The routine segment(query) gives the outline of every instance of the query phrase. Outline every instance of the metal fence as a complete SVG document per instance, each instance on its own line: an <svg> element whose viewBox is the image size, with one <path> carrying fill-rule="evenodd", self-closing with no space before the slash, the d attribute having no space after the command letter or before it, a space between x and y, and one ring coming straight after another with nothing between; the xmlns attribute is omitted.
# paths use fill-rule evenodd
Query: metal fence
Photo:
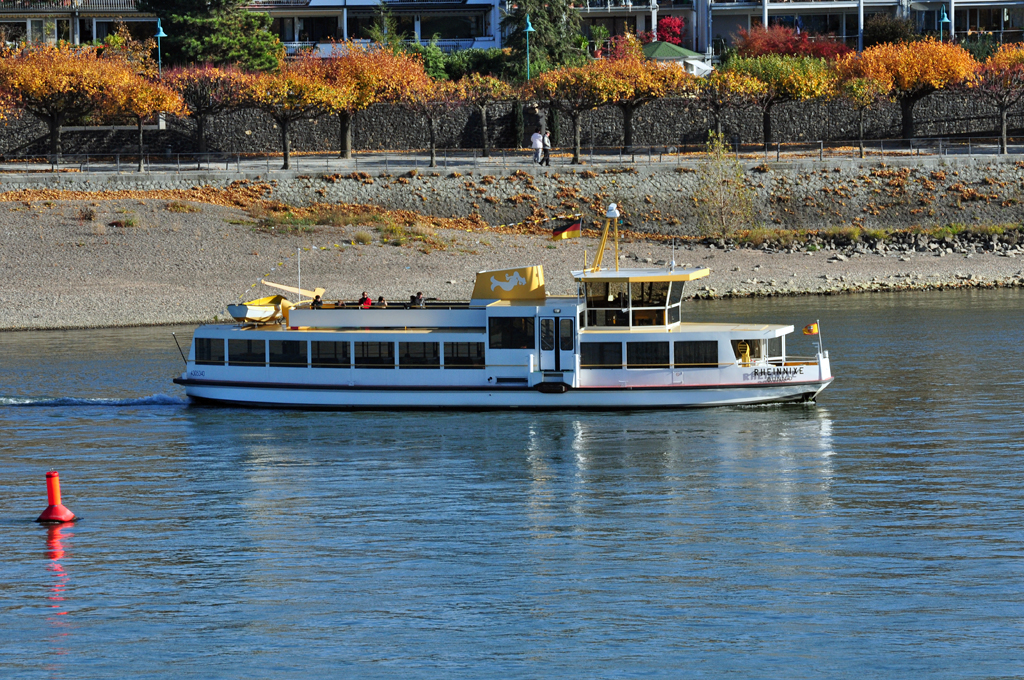
<svg viewBox="0 0 1024 680"><path fill-rule="evenodd" d="M16 158L0 158L0 173L98 172L124 174L144 173L207 173L264 174L282 170L282 154L213 153L147 154L141 158L135 153L40 155ZM857 141L802 141L767 144L743 144L734 140L729 146L730 153L739 161L747 163L775 163L869 159L876 160L907 158L995 156L1000 153L1000 143L997 137L937 138L903 140L865 140L862 145ZM431 169L428 150L355 151L349 160L336 153L292 153L289 172L332 174L358 172L396 173L416 169L451 170L481 168L522 168L534 165L534 152L530 149L494 149L485 158L480 149L442 148L436 150L436 165ZM696 166L708 156L704 144L684 143L677 145L614 147L583 146L579 160L582 166ZM560 147L551 150L550 167L574 168L572 148ZM1007 150L1012 157L1024 154L1024 139L1011 139Z"/></svg>

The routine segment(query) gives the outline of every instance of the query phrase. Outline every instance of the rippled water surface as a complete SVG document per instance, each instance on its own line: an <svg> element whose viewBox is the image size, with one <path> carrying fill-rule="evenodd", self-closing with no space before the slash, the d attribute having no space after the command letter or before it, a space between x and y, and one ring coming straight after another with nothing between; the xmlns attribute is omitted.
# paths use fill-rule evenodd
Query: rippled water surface
<svg viewBox="0 0 1024 680"><path fill-rule="evenodd" d="M819 317L837 378L817 404L649 413L381 414L307 413L190 407L170 380L182 367L168 328L0 334L0 677L183 677L611 677L1007 677L1024 675L1024 417L1024 292L983 292L694 303L692 317L805 324ZM71 527L45 528L32 521L45 506L44 472L60 469L65 503L84 519ZM810 353L810 339L800 337L791 351Z"/></svg>

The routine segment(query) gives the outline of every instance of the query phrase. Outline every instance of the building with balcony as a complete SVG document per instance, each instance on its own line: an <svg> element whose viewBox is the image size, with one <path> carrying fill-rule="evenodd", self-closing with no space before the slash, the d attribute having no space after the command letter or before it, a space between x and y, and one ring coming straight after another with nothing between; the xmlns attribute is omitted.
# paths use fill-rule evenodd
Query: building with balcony
<svg viewBox="0 0 1024 680"><path fill-rule="evenodd" d="M334 41L367 40L378 9L377 0L250 0L247 6L249 10L269 13L273 20L272 29L291 54L300 49L316 48L323 55L329 54ZM473 48L501 48L499 0L392 0L386 5L397 22L399 31L426 45L436 36L438 46L445 51Z"/></svg>
<svg viewBox="0 0 1024 680"><path fill-rule="evenodd" d="M733 38L740 30L762 25L782 25L794 27L813 35L830 35L856 49L866 21L876 14L883 14L912 20L918 33L939 35L941 29L947 39L952 31L956 41L986 33L998 42L1018 42L1024 39L1024 0L993 2L989 0L948 0L941 2L902 0L814 0L749 2L726 0L695 0L693 18L692 49L704 53L719 52L722 47L735 42ZM951 23L940 26L943 6Z"/></svg>
<svg viewBox="0 0 1024 680"><path fill-rule="evenodd" d="M138 37L148 37L156 34L156 17L136 12L135 0L0 0L0 30L7 42L14 43L23 41L52 43L62 40L76 44L88 43L95 40L102 41L120 21L125 23L134 34L138 32Z"/></svg>

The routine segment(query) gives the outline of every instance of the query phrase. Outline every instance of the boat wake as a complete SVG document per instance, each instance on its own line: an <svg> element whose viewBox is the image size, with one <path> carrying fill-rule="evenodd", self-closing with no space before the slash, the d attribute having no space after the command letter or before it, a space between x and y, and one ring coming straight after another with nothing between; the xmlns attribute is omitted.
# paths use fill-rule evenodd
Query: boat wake
<svg viewBox="0 0 1024 680"><path fill-rule="evenodd" d="M82 398L66 397L60 398L38 397L0 397L0 406L30 406L53 407L80 406L111 406L115 407L136 406L183 406L189 403L188 398L157 394L145 397L121 399L97 398Z"/></svg>

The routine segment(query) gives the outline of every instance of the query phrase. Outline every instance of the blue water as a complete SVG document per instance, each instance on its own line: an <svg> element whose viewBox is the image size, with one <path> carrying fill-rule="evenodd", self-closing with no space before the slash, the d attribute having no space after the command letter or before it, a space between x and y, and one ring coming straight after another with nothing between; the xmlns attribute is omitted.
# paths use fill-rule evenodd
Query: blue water
<svg viewBox="0 0 1024 680"><path fill-rule="evenodd" d="M182 368L168 328L0 334L0 677L61 678L157 677L648 678L715 677L767 678L1018 677L1024 675L1024 431L1023 292L977 292L692 303L691 317L805 323L819 318L837 379L816 404L646 413L362 414L253 411L188 406L170 379ZM45 506L44 472L60 469L65 504L84 519L71 527L45 528L32 521ZM790 351L811 353L810 339L800 337Z"/></svg>

